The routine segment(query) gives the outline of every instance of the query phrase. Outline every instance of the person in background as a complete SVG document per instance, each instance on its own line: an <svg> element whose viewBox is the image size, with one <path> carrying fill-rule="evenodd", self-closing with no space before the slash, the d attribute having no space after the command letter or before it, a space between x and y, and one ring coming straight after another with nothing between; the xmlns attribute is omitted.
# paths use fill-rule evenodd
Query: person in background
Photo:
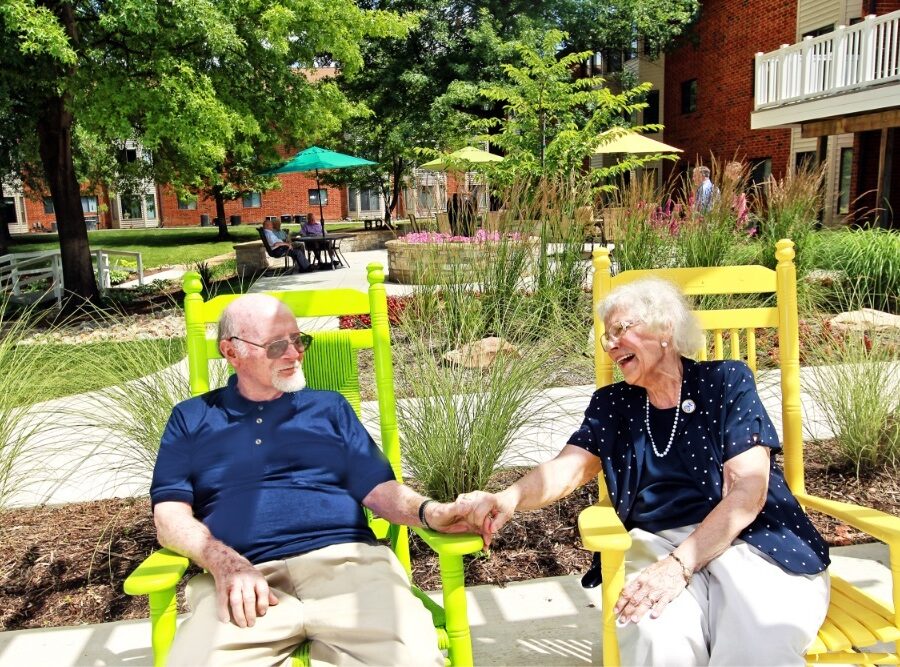
<svg viewBox="0 0 900 667"><path fill-rule="evenodd" d="M519 510L538 509L560 499L603 472L612 505L633 540L626 557L626 584L614 609L623 665L806 665L804 655L825 618L829 602L828 547L790 491L774 455L781 449L778 435L757 392L752 371L741 361L698 362L686 357L700 350L704 339L684 297L672 283L650 277L618 287L598 306L606 327L600 343L625 379L595 391L581 425L558 455L497 494L474 491L456 499L470 504L462 508L487 541Z"/></svg>
<svg viewBox="0 0 900 667"><path fill-rule="evenodd" d="M321 224L317 221L314 213L310 212L307 216L307 221L301 227L301 235L306 236L324 236L324 230Z"/></svg>
<svg viewBox="0 0 900 667"><path fill-rule="evenodd" d="M306 245L315 261L314 266L321 268L332 268L334 264L334 259L332 256L330 264L323 263L323 254L327 249L324 242L314 241L305 241ZM301 236L324 236L324 227L317 221L314 213L310 212L307 216L307 221L301 227Z"/></svg>
<svg viewBox="0 0 900 667"><path fill-rule="evenodd" d="M274 227L274 221L266 220L263 224L263 233L270 250L273 257L283 257L288 254L292 259L294 263L294 273L300 273L309 272L312 268L305 254L302 250L295 248L289 243L281 239L276 233Z"/></svg>
<svg viewBox="0 0 900 667"><path fill-rule="evenodd" d="M288 231L280 229L282 224L280 219L276 219L272 221L272 227L273 231L279 239L283 242L288 242Z"/></svg>
<svg viewBox="0 0 900 667"><path fill-rule="evenodd" d="M715 187L710 179L710 168L703 166L694 167L692 174L692 178L695 189L693 207L696 212L703 214L709 211L718 196L718 189Z"/></svg>

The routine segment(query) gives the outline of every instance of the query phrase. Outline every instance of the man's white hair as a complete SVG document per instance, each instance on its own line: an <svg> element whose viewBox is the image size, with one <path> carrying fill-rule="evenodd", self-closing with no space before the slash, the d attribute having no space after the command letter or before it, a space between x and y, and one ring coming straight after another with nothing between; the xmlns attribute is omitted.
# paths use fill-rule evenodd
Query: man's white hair
<svg viewBox="0 0 900 667"><path fill-rule="evenodd" d="M640 320L651 330L661 334L671 332L671 342L675 351L686 356L694 356L704 346L704 337L686 298L674 284L658 278L651 277L637 280L615 288L598 306L598 315L605 323L608 316L619 311L625 311L632 317Z"/></svg>

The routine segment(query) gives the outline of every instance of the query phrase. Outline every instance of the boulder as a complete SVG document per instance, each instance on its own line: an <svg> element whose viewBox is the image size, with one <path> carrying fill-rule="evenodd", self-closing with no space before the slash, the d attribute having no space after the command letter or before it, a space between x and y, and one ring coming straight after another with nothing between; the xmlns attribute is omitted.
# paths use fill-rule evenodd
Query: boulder
<svg viewBox="0 0 900 667"><path fill-rule="evenodd" d="M490 337L465 345L458 349L450 351L444 354L444 359L451 363L460 364L468 368L488 368L499 354L506 354L516 357L521 356L517 348L503 338L495 337Z"/></svg>
<svg viewBox="0 0 900 667"><path fill-rule="evenodd" d="M900 331L900 316L869 308L864 308L859 310L839 314L830 320L831 326L836 330L846 330L861 331L870 330L886 331L891 330Z"/></svg>

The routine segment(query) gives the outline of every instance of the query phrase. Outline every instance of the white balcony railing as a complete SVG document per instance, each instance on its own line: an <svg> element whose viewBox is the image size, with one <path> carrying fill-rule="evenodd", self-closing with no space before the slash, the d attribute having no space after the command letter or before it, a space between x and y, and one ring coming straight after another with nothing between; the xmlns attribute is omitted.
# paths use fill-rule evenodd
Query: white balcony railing
<svg viewBox="0 0 900 667"><path fill-rule="evenodd" d="M755 109L760 110L789 103L830 96L853 90L859 90L900 79L900 10L879 16L869 15L861 22L850 27L840 26L835 31L816 37L807 37L801 42L791 45L784 45L776 51L755 54Z"/></svg>

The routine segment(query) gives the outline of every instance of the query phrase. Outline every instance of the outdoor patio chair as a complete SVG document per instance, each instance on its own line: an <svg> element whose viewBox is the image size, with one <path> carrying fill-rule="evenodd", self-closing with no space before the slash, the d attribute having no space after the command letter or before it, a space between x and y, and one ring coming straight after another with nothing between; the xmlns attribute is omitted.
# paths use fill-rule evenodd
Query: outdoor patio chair
<svg viewBox="0 0 900 667"><path fill-rule="evenodd" d="M264 227L257 227L257 230L264 247L267 255L274 258L281 259L283 258L284 264L284 270L292 270L292 260L290 254L286 252L282 255L276 254L270 245L264 232Z"/></svg>
<svg viewBox="0 0 900 667"><path fill-rule="evenodd" d="M712 337L715 359L725 359L726 353L729 359L744 360L756 374L756 328L776 329L780 356L784 469L789 487L802 505L836 518L890 545L893 608L831 574L831 602L825 620L806 656L808 663L875 664L898 664L898 646L892 646L893 652L858 652L881 642L900 641L900 519L877 510L811 496L805 492L801 427L799 344L794 243L786 239L776 243L777 267L774 271L762 266L745 266L624 271L612 277L608 248L597 248L593 254L593 297L596 381L598 388L613 383L613 364L599 345L605 324L597 317L597 306L614 287L651 275L672 281L688 295L725 294L767 294L774 297L774 306L716 310L694 311L704 331ZM620 665L614 609L624 583L624 557L632 541L611 505L601 473L598 503L584 510L578 518L579 530L586 549L601 553L603 665L610 667ZM705 350L700 360L708 358Z"/></svg>
<svg viewBox="0 0 900 667"><path fill-rule="evenodd" d="M341 391L359 415L361 408L360 385L357 361L359 349L373 349L381 446L398 479L402 481L399 436L397 424L387 303L382 266L375 263L368 265L369 294L350 289L291 291L269 293L287 304L297 317L333 317L343 315L370 315L371 328L314 332L314 343L304 355L303 368L309 388ZM444 608L413 586L412 591L430 611L438 633L440 648L448 649L450 665L468 666L473 664L471 641L467 615L462 556L480 551L484 545L479 535L445 535L415 527L416 532L439 556ZM164 548L150 555L124 582L125 592L131 595L149 595L154 666L162 667L174 637L177 613L176 586L190 563L188 559ZM186 336L191 394L197 396L209 390L209 363L221 358L216 340L207 338L207 325L216 323L224 310L238 295L222 295L205 302L201 295L202 284L199 274L189 271L184 277ZM410 568L407 528L374 517L367 511L371 528L379 539L389 539L392 548L409 574ZM308 664L308 644L302 644L294 654L294 665Z"/></svg>

